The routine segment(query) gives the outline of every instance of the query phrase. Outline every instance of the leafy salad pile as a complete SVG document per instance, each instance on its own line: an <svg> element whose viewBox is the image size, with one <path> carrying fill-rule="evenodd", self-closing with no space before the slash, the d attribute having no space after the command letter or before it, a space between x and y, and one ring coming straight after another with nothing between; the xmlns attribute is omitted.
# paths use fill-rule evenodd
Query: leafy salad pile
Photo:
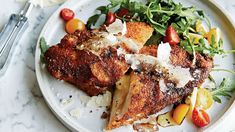
<svg viewBox="0 0 235 132"><path fill-rule="evenodd" d="M124 21L129 22L146 22L154 28L154 32L152 36L145 45L152 44L158 44L163 40L166 35L166 30L171 24L177 32L180 38L180 42L179 45L195 57L196 53L199 53L213 57L216 55L222 55L235 52L234 50L225 51L223 48L223 42L219 28L212 28L211 23L202 10L199 10L192 6L190 7L185 7L180 3L176 3L172 0L149 0L145 3L136 1L126 0L108 0L111 2L106 6L101 6L96 9L98 13L90 17L87 23L87 28L89 29L96 25L99 19L104 16L110 12L117 14L123 9L128 10L123 16L116 15L116 17ZM217 84L217 88L213 88L212 95L213 93L213 99L217 102L221 102L219 96L224 96L229 98L231 97L230 93L235 91L235 84L232 84L232 80L228 85L228 78L224 78L220 85ZM226 71L234 74L235 72L228 70L221 69L217 69L217 71Z"/></svg>

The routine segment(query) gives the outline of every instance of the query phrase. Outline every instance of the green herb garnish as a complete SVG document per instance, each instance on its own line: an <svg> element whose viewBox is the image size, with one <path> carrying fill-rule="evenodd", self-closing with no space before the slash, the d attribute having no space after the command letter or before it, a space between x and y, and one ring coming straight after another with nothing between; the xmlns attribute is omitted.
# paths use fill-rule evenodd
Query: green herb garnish
<svg viewBox="0 0 235 132"><path fill-rule="evenodd" d="M156 33L159 33L164 36L165 35L165 31L168 26L173 23L186 23L190 26L193 26L197 20L204 18L204 13L200 10L196 10L196 8L194 7L183 7L182 3L177 4L171 0L149 0L147 4L140 2L128 0L109 0L110 2L111 3L106 6L102 6L97 8L96 10L101 11L97 14L89 18L87 27L89 28L93 25L95 25L97 21L102 14L107 14L108 11L112 11L116 12L118 10L116 9L124 8L128 9L130 12L130 19L120 18L126 21L137 21L146 22L148 23L155 29ZM188 29L188 25L187 27L183 27L187 29Z"/></svg>
<svg viewBox="0 0 235 132"><path fill-rule="evenodd" d="M225 78L223 78L223 80L220 85L211 92L214 100L215 101L219 103L221 103L222 102L220 98L222 96L226 97L228 99L232 97L231 93L235 92L235 83L233 82L229 79Z"/></svg>
<svg viewBox="0 0 235 132"><path fill-rule="evenodd" d="M47 43L44 37L41 37L40 40L39 44L40 44L41 53L40 58L42 62L46 62L44 60L44 55L47 50L48 50L49 46L48 44L47 46Z"/></svg>
<svg viewBox="0 0 235 132"><path fill-rule="evenodd" d="M210 22L202 10L197 10L194 6L189 7L185 7L180 3L176 3L171 0L149 0L145 3L135 1L127 0L109 0L111 3L106 6L101 6L96 9L99 13L94 15L90 17L87 23L87 27L90 29L92 26L96 24L101 15L106 15L110 11L114 12L118 12L121 8L129 9L128 18L123 17L121 18L117 17L125 21L132 21L145 22L151 25L155 30L150 40L146 44L155 44L160 42L165 35L166 30L169 25L173 25L179 35L181 39L181 45L184 49L190 53L195 56L195 53L198 52L202 54L207 54L212 57L216 54L222 54L227 53L222 48L223 43L222 39L218 42L215 41L215 37L212 37L211 44L204 38L200 40L200 44L196 45L188 41L189 33L197 33L195 30L195 25L198 20L204 21L208 23L209 28L211 28ZM157 40L152 37L157 37ZM232 50L228 52L233 52Z"/></svg>

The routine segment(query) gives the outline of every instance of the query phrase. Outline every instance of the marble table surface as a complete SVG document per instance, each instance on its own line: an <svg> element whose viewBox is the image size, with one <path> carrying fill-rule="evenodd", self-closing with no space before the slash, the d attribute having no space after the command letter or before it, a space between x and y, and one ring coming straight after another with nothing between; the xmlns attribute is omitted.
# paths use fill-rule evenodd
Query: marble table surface
<svg viewBox="0 0 235 132"><path fill-rule="evenodd" d="M31 14L29 19L30 25L28 29L18 43L14 53L13 58L5 75L0 78L0 132L65 132L70 131L60 123L47 106L43 98L38 86L35 73L34 58L35 46L40 32L45 23L49 17L59 6L55 6L43 9L38 8L34 8ZM1 0L0 11L0 30L7 21L10 14L12 13L16 13L22 8L24 4L15 2L15 0ZM230 132L235 131L235 109L228 119L227 117L217 130L220 132ZM225 9L223 10L229 12L235 22L235 0L215 0Z"/></svg>

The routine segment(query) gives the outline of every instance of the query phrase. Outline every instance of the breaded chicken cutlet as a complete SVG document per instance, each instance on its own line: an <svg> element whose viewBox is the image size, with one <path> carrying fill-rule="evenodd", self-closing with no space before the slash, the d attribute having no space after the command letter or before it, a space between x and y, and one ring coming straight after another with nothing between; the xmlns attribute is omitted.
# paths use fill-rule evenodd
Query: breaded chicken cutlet
<svg viewBox="0 0 235 132"><path fill-rule="evenodd" d="M183 86L178 87L179 80L175 80L170 77L169 73L165 75L162 73L164 70L169 71L162 67L158 67L154 64L145 63L146 60L137 64L142 66L137 68L133 66L134 61L128 60L128 56L134 56L138 59L147 57L153 59L157 58L158 46L144 46L147 40L152 36L153 30L150 26L145 23L139 22L126 22L127 31L124 36L119 34L111 35L103 28L90 31L85 30L81 32L78 31L73 34L68 34L62 39L60 43L49 48L45 54L45 59L49 73L54 77L60 80L64 80L76 86L89 95L92 96L104 93L107 89L115 88L113 98L110 118L108 123L106 129L109 130L125 125L130 124L137 120L144 118L161 110L166 107L166 106L180 101L187 96L192 93L194 87L200 86L208 76L213 65L213 59L207 56L196 53L195 64L193 62L193 56L188 53L178 45L171 46L170 59L171 67L189 69L189 73L191 77ZM161 88L163 84L165 88Z"/></svg>

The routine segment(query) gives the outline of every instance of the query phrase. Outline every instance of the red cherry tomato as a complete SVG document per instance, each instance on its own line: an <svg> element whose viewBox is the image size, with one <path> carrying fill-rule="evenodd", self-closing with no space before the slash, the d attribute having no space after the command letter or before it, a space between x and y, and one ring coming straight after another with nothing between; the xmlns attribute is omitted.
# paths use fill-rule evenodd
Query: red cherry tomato
<svg viewBox="0 0 235 132"><path fill-rule="evenodd" d="M122 17L128 14L129 12L129 10L125 8L123 8L119 10L117 14L118 17Z"/></svg>
<svg viewBox="0 0 235 132"><path fill-rule="evenodd" d="M203 110L201 110L203 109L199 110L195 108L194 109L192 115L192 119L194 124L199 127L200 127L200 128L205 126L209 124L210 123L210 119L208 114Z"/></svg>
<svg viewBox="0 0 235 132"><path fill-rule="evenodd" d="M61 10L60 15L63 20L68 21L74 18L75 14L71 9L65 8Z"/></svg>
<svg viewBox="0 0 235 132"><path fill-rule="evenodd" d="M171 24L167 29L166 32L166 36L164 38L164 42L167 42L172 45L177 44L180 42L180 39L176 31Z"/></svg>
<svg viewBox="0 0 235 132"><path fill-rule="evenodd" d="M108 12L108 15L107 13L105 23L107 26L113 23L113 21L114 23L116 19L116 15L112 12Z"/></svg>

